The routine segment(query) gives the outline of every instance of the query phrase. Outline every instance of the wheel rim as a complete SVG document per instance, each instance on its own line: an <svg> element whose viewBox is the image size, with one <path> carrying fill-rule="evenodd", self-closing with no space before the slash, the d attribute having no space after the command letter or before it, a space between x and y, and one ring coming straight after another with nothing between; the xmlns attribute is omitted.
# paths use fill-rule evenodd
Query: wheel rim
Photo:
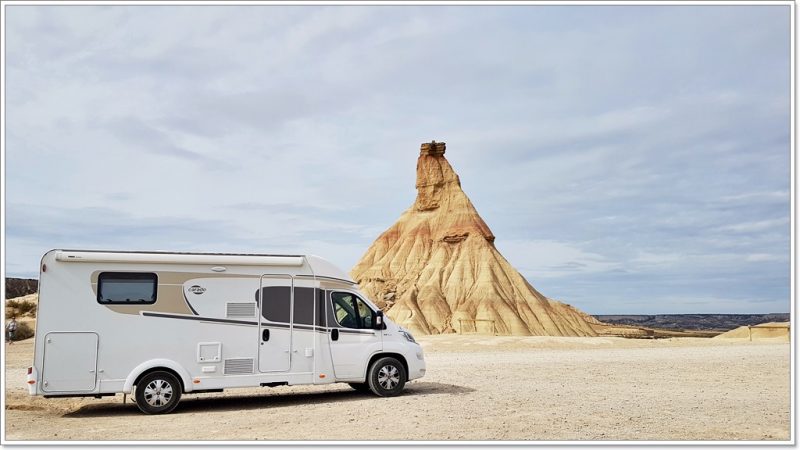
<svg viewBox="0 0 800 450"><path fill-rule="evenodd" d="M399 384L400 380L399 370L395 366L391 365L385 365L379 370L378 377L378 382L382 388L389 390L393 389L395 387Z"/></svg>
<svg viewBox="0 0 800 450"><path fill-rule="evenodd" d="M150 406L157 407L163 407L170 401L173 395L173 389L170 383L161 379L155 379L146 385L144 392L144 399Z"/></svg>

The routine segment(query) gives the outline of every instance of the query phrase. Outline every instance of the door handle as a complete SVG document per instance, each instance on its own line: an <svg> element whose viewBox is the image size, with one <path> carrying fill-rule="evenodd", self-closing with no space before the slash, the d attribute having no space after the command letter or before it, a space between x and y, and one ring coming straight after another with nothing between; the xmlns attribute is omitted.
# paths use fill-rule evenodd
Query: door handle
<svg viewBox="0 0 800 450"><path fill-rule="evenodd" d="M331 332L331 340L333 341L337 341L339 337L339 330L337 329L333 329Z"/></svg>
<svg viewBox="0 0 800 450"><path fill-rule="evenodd" d="M268 341L270 336L270 330L268 329L264 329L262 332L262 341Z"/></svg>

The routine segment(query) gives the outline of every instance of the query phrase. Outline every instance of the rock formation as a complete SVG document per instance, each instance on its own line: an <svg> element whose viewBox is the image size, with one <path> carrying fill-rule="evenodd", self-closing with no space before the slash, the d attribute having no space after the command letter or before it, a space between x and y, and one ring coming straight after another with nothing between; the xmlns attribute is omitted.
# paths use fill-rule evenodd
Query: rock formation
<svg viewBox="0 0 800 450"><path fill-rule="evenodd" d="M589 316L569 305L548 299L531 286L523 276L512 267L494 246L495 237L462 190L459 178L445 158L445 144L434 142L422 144L417 166L417 196L414 204L401 215L397 222L377 238L350 273L364 291L395 321L415 332L425 334L460 332L521 335L592 336L596 333L587 320Z"/></svg>
<svg viewBox="0 0 800 450"><path fill-rule="evenodd" d="M713 338L717 339L741 339L756 340L767 339L790 340L790 322L770 322L761 324L749 326L742 326L718 335Z"/></svg>
<svg viewBox="0 0 800 450"><path fill-rule="evenodd" d="M14 298L32 294L37 292L38 286L38 280L34 279L5 278L5 284L6 294L5 292L6 299Z"/></svg>

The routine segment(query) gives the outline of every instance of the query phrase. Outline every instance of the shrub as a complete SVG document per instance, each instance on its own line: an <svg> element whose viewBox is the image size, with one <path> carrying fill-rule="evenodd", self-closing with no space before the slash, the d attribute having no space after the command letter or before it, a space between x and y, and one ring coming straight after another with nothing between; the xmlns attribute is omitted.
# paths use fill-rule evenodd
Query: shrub
<svg viewBox="0 0 800 450"><path fill-rule="evenodd" d="M14 337L14 341L18 341L23 340L30 338L34 336L34 329L30 327L27 323L23 322L18 322L17 330Z"/></svg>
<svg viewBox="0 0 800 450"><path fill-rule="evenodd" d="M6 302L6 306L11 308L16 311L15 315L19 316L31 314L34 318L37 306L35 303L26 301L20 301L12 299Z"/></svg>

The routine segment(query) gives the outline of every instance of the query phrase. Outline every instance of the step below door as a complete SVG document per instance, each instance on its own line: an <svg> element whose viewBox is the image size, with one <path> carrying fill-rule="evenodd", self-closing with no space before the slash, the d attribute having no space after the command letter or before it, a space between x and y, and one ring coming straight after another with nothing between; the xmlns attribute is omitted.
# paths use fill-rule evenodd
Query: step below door
<svg viewBox="0 0 800 450"><path fill-rule="evenodd" d="M93 391L96 387L98 335L92 332L52 332L45 336L42 390L46 392L82 392Z"/></svg>

